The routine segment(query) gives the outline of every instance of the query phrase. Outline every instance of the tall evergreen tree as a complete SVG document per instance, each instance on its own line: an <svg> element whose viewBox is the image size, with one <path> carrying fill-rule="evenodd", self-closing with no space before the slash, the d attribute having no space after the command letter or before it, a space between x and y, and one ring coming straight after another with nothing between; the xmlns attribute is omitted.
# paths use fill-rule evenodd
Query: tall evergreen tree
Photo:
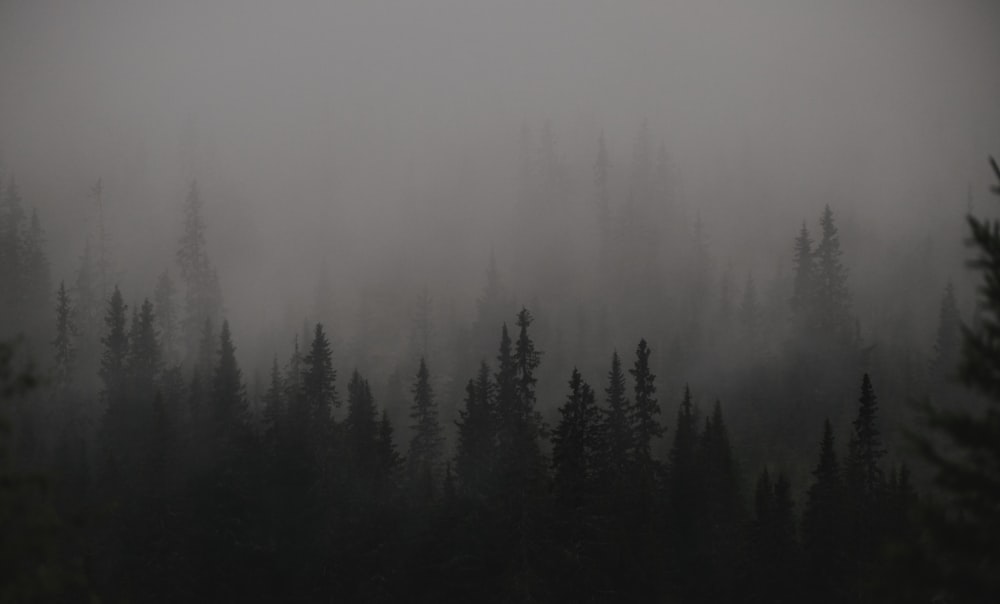
<svg viewBox="0 0 1000 604"><path fill-rule="evenodd" d="M164 361L169 365L174 363L176 358L177 320L177 311L174 298L175 294L175 287L168 270L164 270L158 278L154 293L154 306L157 323L157 328L161 336Z"/></svg>
<svg viewBox="0 0 1000 604"><path fill-rule="evenodd" d="M278 363L277 357L274 357L272 365L269 385L264 397L264 407L262 416L264 429L265 440L271 444L276 443L280 424L284 418L284 392L285 384Z"/></svg>
<svg viewBox="0 0 1000 604"><path fill-rule="evenodd" d="M846 527L844 515L843 485L839 464L836 456L833 432L830 422L826 419L820 447L819 459L813 473L814 481L808 490L802 520L802 532L803 548L806 554L807 576L810 591L825 602L840 602L844 595L845 552L844 531Z"/></svg>
<svg viewBox="0 0 1000 604"><path fill-rule="evenodd" d="M420 481L426 476L434 477L437 473L444 442L441 427L438 421L438 413L428 369L425 361L422 357L412 390L413 400L410 410L410 417L414 423L410 426L413 433L407 457L410 469L411 479Z"/></svg>
<svg viewBox="0 0 1000 604"><path fill-rule="evenodd" d="M866 372L862 379L857 416L853 423L854 430L849 443L849 452L847 462L847 477L852 496L855 500L874 501L881 495L884 484L883 474L879 462L885 454L877 424L878 402L870 378Z"/></svg>
<svg viewBox="0 0 1000 604"><path fill-rule="evenodd" d="M581 506L594 493L598 457L601 453L601 439L600 410L596 405L593 391L583 380L578 370L574 367L569 384L570 390L564 405L559 408L560 420L553 433L553 464L555 486L559 500L571 509Z"/></svg>
<svg viewBox="0 0 1000 604"><path fill-rule="evenodd" d="M458 429L455 468L460 489L466 497L484 498L488 495L493 466L496 462L497 432L496 415L493 408L494 398L494 385L490 378L489 367L482 361L477 377L469 380L466 388L465 407L459 411L460 416L456 423Z"/></svg>
<svg viewBox="0 0 1000 604"><path fill-rule="evenodd" d="M939 319L932 357L932 367L939 380L949 380L956 374L961 348L961 321L955 297L953 284L949 281L942 297L939 314Z"/></svg>
<svg viewBox="0 0 1000 604"><path fill-rule="evenodd" d="M339 406L335 385L336 374L332 364L332 355L329 342L322 325L317 323L315 327L312 342L308 353L303 360L302 386L304 399L309 411L311 420L318 426L326 425L330 422L332 409Z"/></svg>
<svg viewBox="0 0 1000 604"><path fill-rule="evenodd" d="M792 309L798 318L807 325L811 324L817 295L816 286L816 266L812 238L804 221L798 235L795 240L794 247L793 268L794 272L793 291L791 302Z"/></svg>
<svg viewBox="0 0 1000 604"><path fill-rule="evenodd" d="M206 228L202 216L203 205L196 182L192 183L183 207L184 215L184 226L177 253L177 259L182 279L185 285L185 310L184 327L189 355L193 354L197 345L200 328L207 319L216 320L221 312L221 299L217 275L210 262L208 254L205 234Z"/></svg>
<svg viewBox="0 0 1000 604"><path fill-rule="evenodd" d="M608 486L612 492L619 494L621 482L631 473L631 456L635 446L634 435L632 428L633 414L632 406L627 398L625 378L617 351L612 354L611 367L608 374L608 385L605 391L606 395L603 422L603 428L605 449L604 454L604 464L607 478L610 482Z"/></svg>
<svg viewBox="0 0 1000 604"><path fill-rule="evenodd" d="M228 321L224 319L219 336L218 360L214 371L212 385L212 422L216 438L233 439L243 437L248 426L249 418L249 408L242 373L236 361L235 350Z"/></svg>
<svg viewBox="0 0 1000 604"><path fill-rule="evenodd" d="M652 463L652 441L662 436L665 431L656 418L660 413L659 403L656 397L655 375L651 372L649 358L652 353L645 340L641 339L636 350L636 358L633 369L628 370L634 380L633 427L634 439L633 443L634 451L633 456L640 465L647 466Z"/></svg>
<svg viewBox="0 0 1000 604"><path fill-rule="evenodd" d="M815 251L815 265L817 316L817 327L822 333L829 334L845 343L853 334L853 323L850 316L850 295L847 283L847 269L843 266L839 235L830 206L825 206L820 222L822 235Z"/></svg>
<svg viewBox="0 0 1000 604"><path fill-rule="evenodd" d="M155 317L151 303L147 298L141 306L138 314L134 316L129 335L129 354L127 360L127 369L131 384L132 394L137 400L152 401L157 387L162 365L161 351L158 334L155 324Z"/></svg>
<svg viewBox="0 0 1000 604"><path fill-rule="evenodd" d="M99 374L103 384L102 396L106 404L110 407L120 404L124 399L127 376L126 371L126 361L129 349L128 333L126 326L126 313L127 307L119 290L116 286L108 302L105 318L105 335L101 339L104 349L101 358Z"/></svg>
<svg viewBox="0 0 1000 604"><path fill-rule="evenodd" d="M350 446L350 453L353 459L357 472L366 480L372 476L378 456L378 416L368 383L355 368L348 385L348 412L345 422L345 428Z"/></svg>
<svg viewBox="0 0 1000 604"><path fill-rule="evenodd" d="M48 322L45 310L49 307L51 286L50 265L45 250L45 237L37 211L33 209L28 226L22 238L22 272L21 285L24 289L23 297L24 313L30 332L35 333L48 331L43 327Z"/></svg>
<svg viewBox="0 0 1000 604"><path fill-rule="evenodd" d="M56 383L61 388L66 388L73 378L76 348L74 341L76 331L73 316L72 304L64 282L60 282L56 298L56 320L55 337L52 343L53 348L54 372Z"/></svg>

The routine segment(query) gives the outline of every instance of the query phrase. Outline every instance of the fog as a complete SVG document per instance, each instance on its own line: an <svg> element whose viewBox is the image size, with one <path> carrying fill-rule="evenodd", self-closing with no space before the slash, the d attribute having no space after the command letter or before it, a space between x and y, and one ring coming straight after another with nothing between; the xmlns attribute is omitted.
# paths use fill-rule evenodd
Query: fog
<svg viewBox="0 0 1000 604"><path fill-rule="evenodd" d="M16 179L26 207L37 211L45 232L52 287L75 284L85 248L98 249L102 219L112 274L101 295L117 284L134 310L168 269L184 295L176 257L184 226L183 204L194 180L202 198L209 261L219 274L223 318L229 320L256 414L275 354L283 368L297 334L304 349L315 321L326 324L342 393L352 369L360 368L404 435L407 403L394 394L394 380L408 384L420 355L430 363L446 434L451 435L465 384L482 358L492 363L502 320L513 328L516 310L526 305L535 317L543 363L538 409L554 425L570 368L578 365L592 384L603 384L610 351L631 352L640 336L651 341L666 423L671 423L686 382L692 385L705 413L717 397L732 411L750 472L793 451L812 450L823 413L808 411L806 442L785 446L780 427L761 431L753 418L762 400L810 398L788 384L801 377L787 344L795 331L786 320L792 294L794 240L804 222L817 240L825 206L836 216L850 291L850 313L865 360L847 364L882 376L889 441L903 433L902 409L921 388L910 381L935 350L942 291L953 282L962 319L973 319L975 278L965 268L965 212L993 214L987 156L1000 153L1000 3L984 0L811 1L785 0L591 1L305 1L0 0L0 183ZM748 354L724 325L753 281L768 342ZM608 209L618 242L607 252L595 174L600 139L608 145ZM855 373L818 399L855 394ZM490 307L490 263L495 263L503 291ZM176 361L190 370L197 351L180 345ZM848 427L851 405L833 413L836 428ZM800 462L789 471L805 485L810 468ZM46 367L44 339L37 337L31 349ZM766 365L765 386L746 377ZM99 178L103 188L100 209L92 190Z"/></svg>

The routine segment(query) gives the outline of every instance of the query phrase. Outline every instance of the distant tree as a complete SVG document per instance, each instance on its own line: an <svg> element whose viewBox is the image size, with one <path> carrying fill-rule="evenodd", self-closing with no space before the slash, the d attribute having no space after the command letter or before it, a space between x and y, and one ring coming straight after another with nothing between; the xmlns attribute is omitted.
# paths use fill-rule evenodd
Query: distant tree
<svg viewBox="0 0 1000 604"><path fill-rule="evenodd" d="M797 602L798 556L796 549L794 509L790 494L790 484L783 474L779 474L776 481L772 482L766 467L758 479L755 495L756 518L753 527L751 580L752 590L747 600L763 602Z"/></svg>
<svg viewBox="0 0 1000 604"><path fill-rule="evenodd" d="M961 350L961 321L955 297L953 284L949 281L942 297L939 314L939 320L932 357L932 367L939 380L948 381L955 377L958 367Z"/></svg>
<svg viewBox="0 0 1000 604"><path fill-rule="evenodd" d="M29 330L33 333L48 331L42 326L46 323L45 309L49 308L51 287L50 265L45 250L45 237L37 211L32 209L29 224L22 237L22 276L19 282L24 289L23 295L24 315L29 322Z"/></svg>
<svg viewBox="0 0 1000 604"><path fill-rule="evenodd" d="M75 367L75 359L76 347L74 341L76 333L72 304L64 282L60 282L56 297L56 320L55 337L52 342L54 363L54 374L57 385L61 388L66 388L73 378Z"/></svg>
<svg viewBox="0 0 1000 604"><path fill-rule="evenodd" d="M127 360L127 369L131 383L132 395L137 400L152 402L157 386L162 366L162 361L159 337L155 324L155 317L152 304L147 298L141 306L138 314L134 316L129 335L129 352Z"/></svg>
<svg viewBox="0 0 1000 604"><path fill-rule="evenodd" d="M6 284L1 293L5 319L10 330L16 333L24 327L21 323L23 319L25 286L23 282L24 270L24 254L23 235L25 215L19 189L13 177L9 177L0 208L0 282Z"/></svg>
<svg viewBox="0 0 1000 604"><path fill-rule="evenodd" d="M813 471L814 481L808 490L802 521L802 537L806 560L809 592L826 602L840 602L844 596L845 551L844 534L846 527L844 513L843 484L839 464L836 456L833 432L829 420L825 420L818 463Z"/></svg>
<svg viewBox="0 0 1000 604"><path fill-rule="evenodd" d="M373 476L378 456L378 416L368 383L355 368L348 385L348 412L345 422L345 430L349 441L350 453L357 471L362 480L368 480Z"/></svg>
<svg viewBox="0 0 1000 604"><path fill-rule="evenodd" d="M660 409L656 396L655 375L651 372L649 358L652 353L645 340L641 339L636 350L636 359L633 368L628 371L634 379L633 427L634 438L633 445L634 449L633 456L639 465L646 468L646 472L651 472L652 456L652 441L663 435L664 429L657 419Z"/></svg>
<svg viewBox="0 0 1000 604"><path fill-rule="evenodd" d="M284 392L285 384L278 363L277 357L275 357L272 364L269 386L264 396L263 420L265 440L273 445L277 441L280 424L284 418Z"/></svg>
<svg viewBox="0 0 1000 604"><path fill-rule="evenodd" d="M483 361L476 378L470 379L466 387L465 406L459 412L457 443L457 450L454 464L460 490L464 496L482 499L488 495L493 472L493 466L496 462L497 432L496 415L494 411L494 386L490 378L489 367Z"/></svg>
<svg viewBox="0 0 1000 604"><path fill-rule="evenodd" d="M608 385L605 390L605 405L603 412L602 429L605 449L602 455L604 472L604 478L607 482L606 488L613 497L622 496L621 488L624 481L631 476L631 457L635 446L633 428L633 408L627 397L625 378L617 352L613 352L608 376Z"/></svg>
<svg viewBox="0 0 1000 604"><path fill-rule="evenodd" d="M438 413L428 369L425 361L422 357L412 390L413 400L410 410L410 417L414 423L410 426L413 433L407 456L411 479L416 482L422 482L426 477L433 480L438 471L444 440L438 418ZM425 489L432 488L432 485L425 485Z"/></svg>
<svg viewBox="0 0 1000 604"><path fill-rule="evenodd" d="M216 320L221 312L221 296L219 290L218 277L209 260L205 234L206 228L202 216L203 205L196 182L192 183L184 204L184 226L177 253L177 259L182 279L185 285L185 314L184 325L189 356L195 351L198 339L199 330L207 319Z"/></svg>
<svg viewBox="0 0 1000 604"><path fill-rule="evenodd" d="M593 170L596 202L597 218L602 247L603 250L609 243L611 225L609 180L611 165L605 141L603 129L599 135L597 157Z"/></svg>
<svg viewBox="0 0 1000 604"><path fill-rule="evenodd" d="M849 450L846 469L848 486L855 501L863 500L873 504L881 496L884 485L884 478L879 462L885 454L877 424L878 402L868 374L863 375L857 416L853 423L854 428L849 444Z"/></svg>
<svg viewBox="0 0 1000 604"><path fill-rule="evenodd" d="M380 418L376 443L376 478L378 486L382 493L386 493L395 481L397 475L404 462L402 457L398 452L394 440L394 429L387 413L384 409Z"/></svg>
<svg viewBox="0 0 1000 604"><path fill-rule="evenodd" d="M165 270L158 279L154 293L154 307L157 320L157 328L161 336L164 360L168 364L175 362L176 354L177 324L177 310L174 298L175 294L175 287L168 271Z"/></svg>
<svg viewBox="0 0 1000 604"><path fill-rule="evenodd" d="M215 435L224 441L238 439L244 437L249 421L249 408L242 373L236 361L235 350L228 322L224 320L219 336L218 360L214 372L212 384L212 401L213 405L212 420ZM228 444L222 441L222 445Z"/></svg>
<svg viewBox="0 0 1000 604"><path fill-rule="evenodd" d="M669 454L668 477L668 517L665 521L669 531L667 538L672 547L674 574L671 582L689 597L694 588L692 574L698 564L697 546L701 538L698 530L699 506L703 504L701 481L698 459L698 438L695 413L689 388L686 385L683 399L678 411L673 443Z"/></svg>
<svg viewBox="0 0 1000 604"><path fill-rule="evenodd" d="M583 381L578 369L574 368L569 383L569 393L563 406L559 408L560 420L553 433L553 459L554 479L557 496L561 503L571 509L575 509L585 503L588 497L593 496L596 484L596 470L601 449L600 409L596 406L593 390Z"/></svg>
<svg viewBox="0 0 1000 604"><path fill-rule="evenodd" d="M102 396L104 400L109 407L122 403L124 399L127 375L126 370L126 361L129 350L128 333L126 327L126 313L127 307L117 286L116 286L108 302L105 318L105 334L101 341L104 347L101 359L99 374L103 385Z"/></svg>
<svg viewBox="0 0 1000 604"><path fill-rule="evenodd" d="M303 360L302 385L304 399L309 411L310 420L317 426L322 426L330 423L332 409L339 406L335 385L336 373L332 364L332 355L329 342L323 328L322 324L317 323L315 327L312 342L308 353Z"/></svg>
<svg viewBox="0 0 1000 604"><path fill-rule="evenodd" d="M812 238L804 221L794 244L793 268L794 272L793 291L791 302L792 309L800 321L809 326L813 320L814 307L817 293L816 288L816 266Z"/></svg>
<svg viewBox="0 0 1000 604"><path fill-rule="evenodd" d="M815 251L815 266L817 317L818 322L817 327L823 334L830 334L837 340L843 343L854 335L853 322L850 316L850 294L847 283L847 271L842 262L842 254L838 231L834 220L833 213L829 206L825 206L820 222L822 235Z"/></svg>
<svg viewBox="0 0 1000 604"><path fill-rule="evenodd" d="M755 283L752 274L748 274L739 311L741 329L744 342L755 353L759 352L755 350L761 330L762 316Z"/></svg>

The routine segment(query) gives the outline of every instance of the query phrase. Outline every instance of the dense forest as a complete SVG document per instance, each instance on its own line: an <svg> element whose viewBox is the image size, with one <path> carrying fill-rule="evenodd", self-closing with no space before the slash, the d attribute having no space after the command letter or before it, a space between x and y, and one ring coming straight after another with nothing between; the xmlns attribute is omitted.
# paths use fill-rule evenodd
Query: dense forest
<svg viewBox="0 0 1000 604"><path fill-rule="evenodd" d="M965 380L994 397L993 324L983 314L1000 312L988 271L978 320L964 332L952 285L943 291L936 341L923 367L908 367L906 357L882 358L860 337L833 209L825 207L814 239L807 224L787 240L794 271L771 307L759 298L751 275L737 296L727 275L719 297L709 294L700 269L687 275L676 313L663 313L662 288L648 283L654 268L628 259L642 253L644 224L635 195L612 221L605 186L608 162L602 137L594 170L603 278L611 294L606 311L650 322L649 337L620 353L609 346L604 325L551 336L541 348L534 311L514 306L493 259L472 325L447 325L455 351L443 353L431 324L429 291L415 302L409 360L387 378L334 362L330 335L321 321L294 335L291 355L273 358L265 376L248 385L223 303L222 277L211 263L201 193L193 182L183 205L174 267L163 271L149 297L127 301L113 279L101 240L85 248L74 280L53 285L40 216L29 209L13 176L7 177L0 223L4 330L13 344L3 349L5 413L14 428L4 435L4 595L9 601L82 600L94 595L108 601L473 601L679 601L684 602L931 601L945 585L914 575L931 534L921 519L921 499L938 500L940 485L920 494L908 458L925 478L947 461L930 440L899 435L920 416L950 426L929 402L921 411L916 396L886 413L876 392L880 381L903 380L955 412L980 405L954 382L961 359ZM742 401L733 423L725 401L707 399L675 378L661 379L655 367L699 368L706 358L733 377L725 390ZM970 219L983 270L995 271L996 225ZM378 347L359 341L353 353L375 355ZM960 424L957 441L977 435L971 424ZM389 380L380 402L372 378Z"/></svg>
<svg viewBox="0 0 1000 604"><path fill-rule="evenodd" d="M453 0L173 0L0 0L0 602L544 602L996 604L1000 594L1000 166L988 159L1000 140L1000 4L991 0L753 1Z"/></svg>

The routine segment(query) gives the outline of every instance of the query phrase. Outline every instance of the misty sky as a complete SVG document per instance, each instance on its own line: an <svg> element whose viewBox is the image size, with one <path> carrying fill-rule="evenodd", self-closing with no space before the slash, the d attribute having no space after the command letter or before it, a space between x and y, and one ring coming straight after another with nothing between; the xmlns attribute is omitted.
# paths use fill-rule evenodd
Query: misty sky
<svg viewBox="0 0 1000 604"><path fill-rule="evenodd" d="M213 257L221 268L227 293L252 291L265 278L308 292L315 278L315 261L298 281L282 269L295 260L324 258L334 275L345 278L400 262L435 286L433 266L456 247L473 252L448 262L476 287L491 248L505 252L495 233L510 221L519 128L551 120L561 161L570 166L574 195L588 201L597 135L607 133L617 179L626 174L633 139L643 118L668 150L688 217L700 213L730 249L715 250L721 261L752 245L762 265L787 252L799 222L815 219L825 202L839 209L848 230L867 228L889 241L911 227L919 238L933 230L935 212L958 219L970 188L982 201L989 178L984 158L1000 151L1000 4L985 1L805 2L800 0L663 2L251 1L0 0L0 163L22 183L25 199L39 207L52 242L55 279L67 278L95 218L86 190L100 175L107 185L109 219L122 272L130 261L169 264L179 230L179 207L192 176L204 183ZM149 288L153 276L126 276L135 288Z"/></svg>

